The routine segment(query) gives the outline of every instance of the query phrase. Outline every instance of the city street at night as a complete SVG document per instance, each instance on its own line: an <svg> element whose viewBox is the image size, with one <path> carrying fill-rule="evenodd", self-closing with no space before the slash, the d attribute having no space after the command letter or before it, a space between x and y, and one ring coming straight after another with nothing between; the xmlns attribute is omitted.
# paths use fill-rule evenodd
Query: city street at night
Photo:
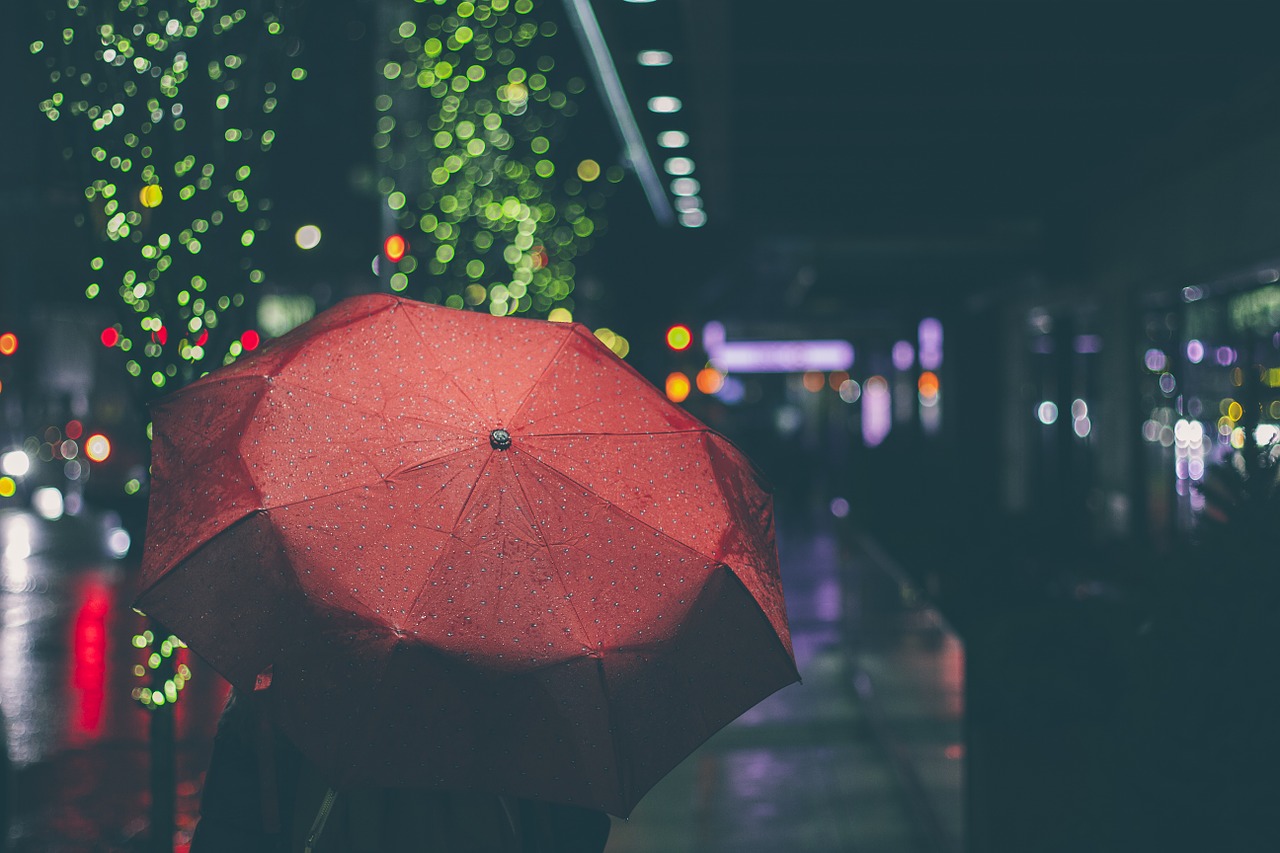
<svg viewBox="0 0 1280 853"><path fill-rule="evenodd" d="M12 5L0 64L0 570L0 853L459 853L1105 853L1280 850L1279 704L1280 324L1280 5L1254 0L1220 4L946 2L785 4L745 0L35 0Z"/></svg>

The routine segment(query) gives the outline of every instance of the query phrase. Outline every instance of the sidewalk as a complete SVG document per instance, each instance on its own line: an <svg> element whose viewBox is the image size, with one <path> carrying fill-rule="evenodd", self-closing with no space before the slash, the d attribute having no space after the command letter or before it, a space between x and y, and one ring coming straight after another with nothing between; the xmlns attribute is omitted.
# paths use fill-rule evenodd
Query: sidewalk
<svg viewBox="0 0 1280 853"><path fill-rule="evenodd" d="M960 658L954 641L934 647L919 643L916 632L902 630L914 613L905 613L899 601L869 602L868 592L883 593L886 582L865 553L842 553L833 530L820 528L815 532L781 531L780 546L793 640L803 684L786 687L719 733L665 779L641 802L629 821L616 821L607 853L691 853L705 851L816 853L908 853L958 850L961 813L958 695Z"/></svg>

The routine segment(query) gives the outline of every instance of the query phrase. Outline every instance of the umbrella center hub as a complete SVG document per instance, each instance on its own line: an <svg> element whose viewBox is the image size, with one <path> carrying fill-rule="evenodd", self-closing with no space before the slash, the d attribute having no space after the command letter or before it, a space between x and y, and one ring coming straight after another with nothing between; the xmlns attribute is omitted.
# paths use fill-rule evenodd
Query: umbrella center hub
<svg viewBox="0 0 1280 853"><path fill-rule="evenodd" d="M499 428L492 431L490 435L490 444L494 449L506 451L511 445L511 435L504 429Z"/></svg>

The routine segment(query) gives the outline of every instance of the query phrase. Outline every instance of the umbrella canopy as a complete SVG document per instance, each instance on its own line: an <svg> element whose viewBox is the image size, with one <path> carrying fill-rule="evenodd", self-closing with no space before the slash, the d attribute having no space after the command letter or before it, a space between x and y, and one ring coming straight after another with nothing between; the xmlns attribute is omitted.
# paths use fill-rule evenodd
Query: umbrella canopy
<svg viewBox="0 0 1280 853"><path fill-rule="evenodd" d="M651 786L709 736L767 695L798 679L785 618L770 499L751 465L736 448L666 398L580 325L491 317L376 294L346 300L262 349L191 384L153 406L153 483L138 608L164 623L238 688L252 689L259 674L271 668L273 714L288 736L334 781L493 791L626 813Z"/></svg>

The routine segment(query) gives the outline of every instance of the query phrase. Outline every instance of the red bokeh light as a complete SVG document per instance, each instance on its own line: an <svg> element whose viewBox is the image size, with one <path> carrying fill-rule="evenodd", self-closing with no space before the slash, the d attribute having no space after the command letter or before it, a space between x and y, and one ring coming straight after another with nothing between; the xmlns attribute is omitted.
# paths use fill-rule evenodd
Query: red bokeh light
<svg viewBox="0 0 1280 853"><path fill-rule="evenodd" d="M152 332L151 337L153 341L161 345L167 344L168 335L166 327L162 326L157 330Z"/></svg>
<svg viewBox="0 0 1280 853"><path fill-rule="evenodd" d="M398 262L404 258L408 251L408 244L405 238L399 234L394 234L386 238L384 245L384 254L391 262Z"/></svg>
<svg viewBox="0 0 1280 853"><path fill-rule="evenodd" d="M114 347L119 342L120 336L119 331L112 327L108 327L102 331L100 338L102 343L106 347Z"/></svg>
<svg viewBox="0 0 1280 853"><path fill-rule="evenodd" d="M244 332L241 336L240 341L245 350L250 351L254 350L260 345L260 334L251 329Z"/></svg>
<svg viewBox="0 0 1280 853"><path fill-rule="evenodd" d="M207 330L203 330L197 339L195 343L196 346L204 346L207 341L209 336Z"/></svg>
<svg viewBox="0 0 1280 853"><path fill-rule="evenodd" d="M66 424L65 431L66 437L73 440L78 440L83 434L83 424L78 420L71 420Z"/></svg>

